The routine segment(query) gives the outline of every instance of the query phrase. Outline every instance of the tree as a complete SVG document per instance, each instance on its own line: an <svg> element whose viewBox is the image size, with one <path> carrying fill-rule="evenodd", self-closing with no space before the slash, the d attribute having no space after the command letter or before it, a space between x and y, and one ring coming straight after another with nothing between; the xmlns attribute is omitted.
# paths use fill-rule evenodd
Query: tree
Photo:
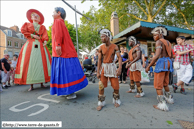
<svg viewBox="0 0 194 129"><path fill-rule="evenodd" d="M125 29L130 25L134 24L138 21L142 21L158 23L162 23L166 25L172 25L172 21L172 17L174 18L173 21L177 21L174 26L188 28L190 30L194 22L193 18L194 12L194 2L191 0L99 0L99 5L103 7L96 11L97 14L100 14L99 18L99 22L101 25L101 20L103 20L103 22L109 23L108 25L110 25L110 20L111 12L116 11L119 17L120 28L120 32L121 31ZM85 0L81 1L84 2Z"/></svg>
<svg viewBox="0 0 194 129"><path fill-rule="evenodd" d="M190 29L190 30L194 29L194 22L193 18L194 14L194 2L191 0L175 0L169 4L166 9L168 14L164 19L164 21L160 23L163 24L168 23L168 25L172 25L183 28Z"/></svg>
<svg viewBox="0 0 194 129"><path fill-rule="evenodd" d="M85 17L86 16L91 18L91 21L88 20L84 17L81 18L81 21L82 23L79 28L79 31L81 35L81 39L82 45L83 48L87 48L90 51L94 48L100 44L101 44L100 38L98 32L101 28L101 25L99 25L97 17L99 16L97 16L98 14L94 12L96 12L96 8L93 7L95 6L91 6L89 12L85 13Z"/></svg>
<svg viewBox="0 0 194 129"><path fill-rule="evenodd" d="M76 45L76 29L73 24L68 23L68 21L64 20L66 21L64 21L66 26L68 30L72 41L75 47ZM47 30L48 35L49 39L47 43L47 47L50 53L52 53L52 34L51 29L52 31L52 26L53 25L49 26L49 30ZM78 37L81 41L81 35L78 30L78 33L79 37Z"/></svg>
<svg viewBox="0 0 194 129"><path fill-rule="evenodd" d="M85 13L84 11L83 14L90 18L93 21L89 21L83 17L81 19L82 24L79 29L82 36L82 38L84 38L83 42L83 46L85 46L90 49L91 49L100 44L100 36L98 35L98 31L103 28L106 28L110 30L110 20L112 12L116 11L119 17L119 30L120 32L139 21L151 22L161 24L190 29L194 28L194 22L193 18L194 12L194 2L191 1L193 0L99 0L99 6L102 6L98 10L93 6L91 6L89 11ZM82 0L83 3L86 0Z"/></svg>

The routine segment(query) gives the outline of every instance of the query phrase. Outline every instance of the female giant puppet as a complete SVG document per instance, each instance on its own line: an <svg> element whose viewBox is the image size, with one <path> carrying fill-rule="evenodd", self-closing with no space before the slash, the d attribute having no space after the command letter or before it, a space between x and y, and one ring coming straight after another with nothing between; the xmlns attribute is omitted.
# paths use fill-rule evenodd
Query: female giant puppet
<svg viewBox="0 0 194 129"><path fill-rule="evenodd" d="M66 26L64 22L65 16L66 18L66 13L64 9L60 7L56 7L53 14L54 22L52 28L52 62L51 75L50 94L52 95L57 94L58 96L63 95L68 95L66 99L71 99L76 98L76 96L75 92L80 90L88 85L88 82L85 75L84 74L78 58L77 59L77 54L70 36Z"/></svg>
<svg viewBox="0 0 194 129"><path fill-rule="evenodd" d="M49 82L50 80L51 61L51 57L48 50L46 46L48 39L47 31L45 27L45 26L42 25L44 21L44 18L42 14L38 11L34 9L31 9L27 11L27 18L30 22L31 23L26 23L22 26L21 31L27 39L26 43L23 46L20 52L17 65L16 68L15 79L15 83L18 84L23 84L23 85L27 84L31 84L31 88L27 91L29 91L33 90L33 84L41 83L41 87L46 87L42 84L45 82Z"/></svg>

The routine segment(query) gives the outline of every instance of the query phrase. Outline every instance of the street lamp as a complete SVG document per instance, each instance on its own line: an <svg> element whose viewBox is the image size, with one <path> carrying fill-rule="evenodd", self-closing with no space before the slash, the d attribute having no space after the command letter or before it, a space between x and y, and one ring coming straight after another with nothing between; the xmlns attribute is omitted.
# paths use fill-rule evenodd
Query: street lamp
<svg viewBox="0 0 194 129"><path fill-rule="evenodd" d="M76 38L77 46L77 50L78 60L79 58L79 51L78 38L78 31L77 28L78 30L77 25L77 13L83 16L87 19L91 21L91 19L87 17L78 11L76 10L76 6L75 4L74 8L64 0L62 0L63 2L73 10L75 11L75 15L76 29Z"/></svg>

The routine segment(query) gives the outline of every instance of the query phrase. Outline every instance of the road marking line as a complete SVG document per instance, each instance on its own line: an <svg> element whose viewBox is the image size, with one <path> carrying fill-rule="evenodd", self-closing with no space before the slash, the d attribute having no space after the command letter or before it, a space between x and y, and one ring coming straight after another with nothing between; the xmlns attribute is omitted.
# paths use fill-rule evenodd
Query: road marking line
<svg viewBox="0 0 194 129"><path fill-rule="evenodd" d="M35 106L41 106L44 108L34 113L29 114L28 116L33 116L38 114L44 111L50 107L48 106L50 105L41 103L35 104L34 104L26 108L22 109L17 109L16 107L26 103L29 103L31 101L27 101L23 102L14 106L13 106L10 108L8 109L14 112L21 112L26 110Z"/></svg>
<svg viewBox="0 0 194 129"><path fill-rule="evenodd" d="M60 101L50 99L44 98L42 98L43 96L50 95L50 93L46 93L48 94L44 94L38 97L37 99L46 101L50 101L55 103L59 103Z"/></svg>

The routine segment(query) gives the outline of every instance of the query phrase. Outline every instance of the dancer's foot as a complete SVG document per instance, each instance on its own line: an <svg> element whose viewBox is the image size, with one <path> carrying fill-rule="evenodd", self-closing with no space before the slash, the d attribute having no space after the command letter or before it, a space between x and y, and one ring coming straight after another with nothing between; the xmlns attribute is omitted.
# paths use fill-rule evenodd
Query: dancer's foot
<svg viewBox="0 0 194 129"><path fill-rule="evenodd" d="M169 111L167 110L161 110L160 107L159 109L157 105L153 105L154 108L162 111Z"/></svg>
<svg viewBox="0 0 194 129"><path fill-rule="evenodd" d="M128 93L133 93L132 90L128 90L130 91L125 91Z"/></svg>
<svg viewBox="0 0 194 129"><path fill-rule="evenodd" d="M139 94L140 95L136 95L133 97L137 98L139 98L143 97Z"/></svg>
<svg viewBox="0 0 194 129"><path fill-rule="evenodd" d="M123 82L121 81L119 81L119 84Z"/></svg>
<svg viewBox="0 0 194 129"><path fill-rule="evenodd" d="M126 84L126 81L123 81L124 84Z"/></svg>
<svg viewBox="0 0 194 129"><path fill-rule="evenodd" d="M116 108L120 106L118 103L115 103L114 105Z"/></svg>
<svg viewBox="0 0 194 129"><path fill-rule="evenodd" d="M125 92L130 93L136 93L136 89L132 89L134 90L130 89L130 90Z"/></svg>
<svg viewBox="0 0 194 129"><path fill-rule="evenodd" d="M157 106L158 105L153 105L154 108L160 110Z"/></svg>
<svg viewBox="0 0 194 129"><path fill-rule="evenodd" d="M100 111L103 107L104 106L98 106L96 109L98 110L96 111Z"/></svg>

